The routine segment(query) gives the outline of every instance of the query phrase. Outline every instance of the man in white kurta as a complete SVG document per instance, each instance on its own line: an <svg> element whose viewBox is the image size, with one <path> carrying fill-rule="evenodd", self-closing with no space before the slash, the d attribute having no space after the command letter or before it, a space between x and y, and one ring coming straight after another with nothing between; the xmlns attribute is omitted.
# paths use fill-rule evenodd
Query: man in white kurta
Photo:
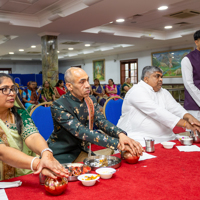
<svg viewBox="0 0 200 200"><path fill-rule="evenodd" d="M125 97L122 108L122 115L119 120L117 126L126 131L129 137L139 142L144 146L145 144L144 137L150 137L154 139L156 144L158 143L175 139L175 135L172 130L176 125L184 127L191 126L191 125L188 121L188 117L191 117L183 107L178 103L175 100L171 95L166 89L161 88L162 84L162 72L159 67L159 71L156 72L156 68L150 75L147 70L146 76L156 81L156 76L160 76L160 80L157 80L157 86L152 85L152 82L146 81L144 73L142 80L137 84L132 87L128 92Z"/></svg>

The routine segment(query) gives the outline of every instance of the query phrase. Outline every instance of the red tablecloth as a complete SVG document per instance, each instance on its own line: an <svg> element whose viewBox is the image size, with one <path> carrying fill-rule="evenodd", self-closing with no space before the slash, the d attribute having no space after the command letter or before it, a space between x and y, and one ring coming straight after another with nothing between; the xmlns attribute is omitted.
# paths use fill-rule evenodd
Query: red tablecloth
<svg viewBox="0 0 200 200"><path fill-rule="evenodd" d="M38 176L34 175L27 175L12 179L12 181L19 180L23 182L22 186L18 188L5 189L9 200L49 200L53 199L64 200L80 199L89 200L108 200L106 199L120 200L124 199L131 200L136 199L143 200L164 200L168 199L179 200L183 200L188 199L193 200L200 199L200 186L199 182L200 178L199 170L200 162L200 152L190 152L192 153L181 152L175 147L169 150L163 148L161 144L157 144L155 147L155 152L152 154L158 157L149 160L141 161L136 164L127 164L122 159L122 164L112 179L106 180L101 179L94 187L85 187L79 181L75 182L69 182L66 192L60 196L55 197L46 193L44 187L40 185ZM180 145L178 141L175 142Z"/></svg>

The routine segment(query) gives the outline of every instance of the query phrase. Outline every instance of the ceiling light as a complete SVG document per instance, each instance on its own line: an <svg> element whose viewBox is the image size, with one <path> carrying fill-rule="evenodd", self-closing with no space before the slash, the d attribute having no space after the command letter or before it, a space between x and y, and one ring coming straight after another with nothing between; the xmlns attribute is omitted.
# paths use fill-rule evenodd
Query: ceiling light
<svg viewBox="0 0 200 200"><path fill-rule="evenodd" d="M75 48L68 48L68 50L73 50Z"/></svg>
<svg viewBox="0 0 200 200"><path fill-rule="evenodd" d="M170 54L175 54L173 52Z"/></svg>
<svg viewBox="0 0 200 200"><path fill-rule="evenodd" d="M89 44L85 44L86 47L92 46Z"/></svg>
<svg viewBox="0 0 200 200"><path fill-rule="evenodd" d="M171 26L166 26L163 28L167 29L171 29L173 27Z"/></svg>
<svg viewBox="0 0 200 200"><path fill-rule="evenodd" d="M34 45L32 45L31 48L36 48L36 46Z"/></svg>
<svg viewBox="0 0 200 200"><path fill-rule="evenodd" d="M173 56L172 58L174 58Z"/></svg>
<svg viewBox="0 0 200 200"><path fill-rule="evenodd" d="M122 19L117 19L116 22L124 22L126 20Z"/></svg>
<svg viewBox="0 0 200 200"><path fill-rule="evenodd" d="M9 54L14 54L14 52L9 52Z"/></svg>
<svg viewBox="0 0 200 200"><path fill-rule="evenodd" d="M57 53L60 53L60 51L57 51Z"/></svg>
<svg viewBox="0 0 200 200"><path fill-rule="evenodd" d="M108 23L113 23L113 21L112 21Z"/></svg>
<svg viewBox="0 0 200 200"><path fill-rule="evenodd" d="M159 10L164 10L168 9L168 6L162 6L157 9Z"/></svg>
<svg viewBox="0 0 200 200"><path fill-rule="evenodd" d="M23 52L25 50L23 49L19 49L19 51Z"/></svg>

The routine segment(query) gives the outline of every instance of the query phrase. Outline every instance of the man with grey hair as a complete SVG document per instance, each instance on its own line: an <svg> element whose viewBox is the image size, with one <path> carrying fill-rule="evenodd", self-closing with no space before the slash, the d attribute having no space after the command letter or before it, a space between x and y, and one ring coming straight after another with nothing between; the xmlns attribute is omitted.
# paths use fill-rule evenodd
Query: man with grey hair
<svg viewBox="0 0 200 200"><path fill-rule="evenodd" d="M127 132L128 136L139 142L144 146L145 144L143 137L151 137L155 139L155 143L163 142L175 139L175 135L172 130L175 126L184 127L193 130L200 130L200 122L191 115L178 103L175 100L167 90L162 88L162 78L163 76L162 71L159 67L149 66L144 67L142 72L141 81L137 84L132 87L127 93L124 100L122 108L122 115L119 120L117 126Z"/></svg>
<svg viewBox="0 0 200 200"><path fill-rule="evenodd" d="M101 112L94 96L89 96L90 90L89 78L85 71L80 68L72 67L66 71L65 76L65 81L69 92L57 100L53 102L51 109L54 125L54 130L48 141L49 147L53 150L53 154L56 159L61 163L81 162L85 158L87 157L89 152L88 145L90 143L96 144L113 150L117 149L129 151L132 155L133 154L141 155L144 150L140 144L132 139L126 136L126 132L115 126L107 120L106 120ZM94 124L102 131L93 130L93 124Z"/></svg>

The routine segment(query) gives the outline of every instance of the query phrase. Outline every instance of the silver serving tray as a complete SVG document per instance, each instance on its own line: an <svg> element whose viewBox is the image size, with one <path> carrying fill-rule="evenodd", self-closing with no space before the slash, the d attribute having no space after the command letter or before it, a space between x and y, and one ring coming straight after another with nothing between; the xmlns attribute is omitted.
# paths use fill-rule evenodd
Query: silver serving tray
<svg viewBox="0 0 200 200"><path fill-rule="evenodd" d="M107 158L108 162L108 166L107 167L115 168L115 169L121 166L121 159L117 157L113 156L101 155L97 155L99 156L91 156L87 158L84 159L83 163L86 165L90 166L92 170L95 170L100 168L102 167L98 167L95 165L99 163L99 160Z"/></svg>
<svg viewBox="0 0 200 200"><path fill-rule="evenodd" d="M78 165L83 165L81 166L85 165L81 163L63 163L62 165L66 168L68 168L68 165L73 165L77 164ZM73 181L77 181L78 180L77 177L79 176L69 176L68 179L69 182ZM89 172L88 171L88 173L89 173ZM86 174L87 174L87 173L86 172Z"/></svg>

